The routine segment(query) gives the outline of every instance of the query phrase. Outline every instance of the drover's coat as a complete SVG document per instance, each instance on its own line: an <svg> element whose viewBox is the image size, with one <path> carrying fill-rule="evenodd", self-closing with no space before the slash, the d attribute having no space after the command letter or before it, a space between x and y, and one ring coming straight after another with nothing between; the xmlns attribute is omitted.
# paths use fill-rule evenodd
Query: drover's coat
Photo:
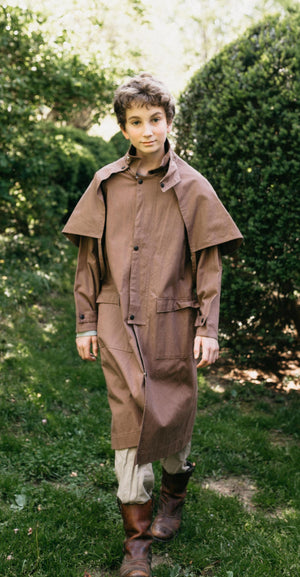
<svg viewBox="0 0 300 577"><path fill-rule="evenodd" d="M208 182L171 150L164 157L161 169L148 177L136 178L134 172L138 163L134 150L125 157L99 170L74 210L63 231L80 248L75 289L77 314L77 331L83 331L98 328L102 366L106 379L112 415L112 448L119 449L138 446L137 459L138 464L150 462L174 453L185 447L191 438L196 408L197 384L196 365L193 354L194 327L205 327L211 306L217 294L210 288L209 275L204 288L197 266L200 251L218 246L222 254L230 253L240 245L243 237ZM215 287L215 276L219 274L217 247L205 252L211 263L208 269Z"/></svg>

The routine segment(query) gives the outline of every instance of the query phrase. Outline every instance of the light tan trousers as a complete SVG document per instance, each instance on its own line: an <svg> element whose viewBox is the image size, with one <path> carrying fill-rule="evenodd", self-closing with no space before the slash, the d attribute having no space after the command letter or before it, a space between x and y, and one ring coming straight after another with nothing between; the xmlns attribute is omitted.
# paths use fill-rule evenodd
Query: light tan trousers
<svg viewBox="0 0 300 577"><path fill-rule="evenodd" d="M119 485L118 488L117 496L123 504L141 504L146 502L151 498L154 485L154 476L152 463L141 465L134 465L137 448L129 448L131 449L115 450L115 470ZM191 442L183 450L160 460L162 467L170 474L184 473L188 468L186 461L191 449Z"/></svg>

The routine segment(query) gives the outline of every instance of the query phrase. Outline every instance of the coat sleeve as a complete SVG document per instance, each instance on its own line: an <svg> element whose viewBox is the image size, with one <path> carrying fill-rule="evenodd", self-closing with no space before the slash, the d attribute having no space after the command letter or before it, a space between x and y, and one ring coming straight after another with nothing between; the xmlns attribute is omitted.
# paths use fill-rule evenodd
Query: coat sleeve
<svg viewBox="0 0 300 577"><path fill-rule="evenodd" d="M95 238L85 237L80 237L78 255L76 275L75 277L74 292L76 312L76 332L79 333L97 329L97 305L96 300L101 288L100 281L101 274L98 255L98 244Z"/></svg>
<svg viewBox="0 0 300 577"><path fill-rule="evenodd" d="M195 323L196 331L196 336L206 336L218 339L219 312L220 306L222 267L221 252L219 246L215 246L202 250L197 256L197 261L196 286L197 296L200 307Z"/></svg>

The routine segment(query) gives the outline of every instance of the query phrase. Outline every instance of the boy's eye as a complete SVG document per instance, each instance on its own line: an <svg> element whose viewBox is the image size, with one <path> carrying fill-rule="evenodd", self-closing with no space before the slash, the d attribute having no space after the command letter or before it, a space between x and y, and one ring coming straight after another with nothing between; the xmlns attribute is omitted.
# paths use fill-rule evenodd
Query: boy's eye
<svg viewBox="0 0 300 577"><path fill-rule="evenodd" d="M156 123L160 121L160 118L158 117L156 118L154 118L153 121L154 122Z"/></svg>
<svg viewBox="0 0 300 577"><path fill-rule="evenodd" d="M136 126L141 123L139 122L141 121L135 120L137 121L134 121L133 120L132 125Z"/></svg>

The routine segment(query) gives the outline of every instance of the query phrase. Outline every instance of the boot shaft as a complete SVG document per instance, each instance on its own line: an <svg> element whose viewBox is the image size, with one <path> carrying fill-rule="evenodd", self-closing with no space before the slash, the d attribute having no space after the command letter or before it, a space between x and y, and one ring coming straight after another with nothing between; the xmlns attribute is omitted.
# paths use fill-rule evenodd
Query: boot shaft
<svg viewBox="0 0 300 577"><path fill-rule="evenodd" d="M184 503L189 479L193 472L195 467L191 463L187 462L189 469L184 473L179 473L171 476L164 468L162 472L162 483L160 492L160 496L157 514L152 525L151 531L155 539L161 541L168 541L173 538L179 529L181 522L182 510Z"/></svg>
<svg viewBox="0 0 300 577"><path fill-rule="evenodd" d="M121 577L150 577L151 573L151 546L153 541L153 537L150 528L152 520L153 503L152 499L144 504L125 504L119 503L120 510L122 515L125 533L125 537L123 549L124 557L120 571Z"/></svg>
<svg viewBox="0 0 300 577"><path fill-rule="evenodd" d="M195 467L194 465L187 460L187 464L189 468L185 473L169 474L163 467L162 472L162 480L161 491L173 496L183 499L186 495L187 487L189 480L194 471Z"/></svg>

